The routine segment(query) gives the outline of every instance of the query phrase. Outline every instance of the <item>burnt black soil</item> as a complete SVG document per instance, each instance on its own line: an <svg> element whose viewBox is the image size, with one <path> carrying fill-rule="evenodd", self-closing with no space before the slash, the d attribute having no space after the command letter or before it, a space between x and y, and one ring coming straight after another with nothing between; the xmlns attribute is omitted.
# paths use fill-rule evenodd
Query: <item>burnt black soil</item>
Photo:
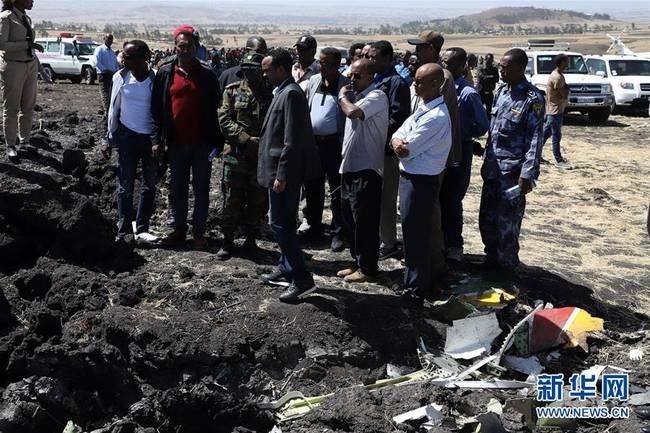
<svg viewBox="0 0 650 433"><path fill-rule="evenodd" d="M115 155L109 163L98 154L99 88L61 83L41 89L32 145L20 148L20 163L0 162L0 379L0 431L4 433L61 432L70 419L86 432L268 432L275 424L271 413L257 409L256 401L275 399L295 389L307 396L337 393L303 419L282 425L282 432L360 432L417 431L417 427L392 424L391 417L431 402L444 405L445 423L436 432L451 431L454 418L482 415L491 397L503 402L515 396L513 392L447 390L425 383L370 392L357 386L385 378L387 362L408 372L420 369L415 342L420 335L431 349L443 346L446 326L430 307L412 310L398 307L394 290L401 278L398 260L386 268L380 283L350 289L331 277L348 263L347 253L333 254L316 247L307 249L322 289L297 306L278 302L279 290L262 286L258 275L271 270L278 256L276 245L265 239L257 253L222 263L214 257L221 241L217 230L220 169L214 164L209 251L128 248L115 246ZM589 287L576 285L542 268L524 267L517 305L500 312L501 321L512 325L522 314L521 305L533 305L538 298L558 306L579 306L606 320L606 332L590 342L590 353L567 349L550 370L570 374L597 363L635 369L631 376L635 392L650 385L646 361L636 365L626 357L631 346L647 347L648 337L639 331L648 318L595 296ZM166 188L163 180L153 227L160 233L165 232ZM636 419L611 423L608 432L637 430L641 424ZM516 414L504 414L503 423L511 431L528 431ZM580 432L604 432L608 423L584 423L579 426ZM480 257L474 255L460 272L477 274Z"/></svg>

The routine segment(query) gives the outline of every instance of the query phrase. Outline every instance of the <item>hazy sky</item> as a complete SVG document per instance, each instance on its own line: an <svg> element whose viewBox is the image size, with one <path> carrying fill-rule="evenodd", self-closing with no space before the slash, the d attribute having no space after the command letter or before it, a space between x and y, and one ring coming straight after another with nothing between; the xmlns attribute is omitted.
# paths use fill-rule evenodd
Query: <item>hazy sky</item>
<svg viewBox="0 0 650 433"><path fill-rule="evenodd" d="M405 12L415 20L426 20L432 18L448 18L501 6L533 6L541 8L566 9L589 13L607 13L618 19L627 20L637 20L641 17L650 17L650 2L637 0L545 0L541 1L521 0L467 0L455 2L428 0L336 0L319 0L315 1L303 0L36 0L31 15L38 19L47 19L48 15L59 19L65 16L65 10L76 11L75 15L109 8L113 15L128 14L128 7L152 6L168 4L191 9L192 4L201 4L212 9L223 7L224 12L235 10L244 13L249 10L259 13L260 9L278 12L291 10L293 12L316 10L332 11L332 16L346 14L351 18L356 15L363 16L362 10L368 8L382 11L382 15L399 17L403 17ZM397 11L395 15L385 13L391 10ZM325 12L323 19L329 18ZM417 11L421 12L419 17Z"/></svg>

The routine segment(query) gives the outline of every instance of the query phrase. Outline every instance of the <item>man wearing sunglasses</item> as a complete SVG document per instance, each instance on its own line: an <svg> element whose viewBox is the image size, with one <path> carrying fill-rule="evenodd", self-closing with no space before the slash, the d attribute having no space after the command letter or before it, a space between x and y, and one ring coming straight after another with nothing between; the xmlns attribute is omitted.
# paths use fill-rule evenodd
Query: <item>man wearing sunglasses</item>
<svg viewBox="0 0 650 433"><path fill-rule="evenodd" d="M342 87L339 93L339 103L343 112L347 116L342 152L342 161L340 171L342 175L342 205L346 234L350 241L350 250L354 263L350 268L341 271L336 275L351 283L360 283L374 280L378 270L379 232L382 186L382 177L384 165L384 153L389 122L389 98L373 84L373 75L370 69L372 65L367 59L361 59L351 65L351 85Z"/></svg>
<svg viewBox="0 0 650 433"><path fill-rule="evenodd" d="M310 241L317 241L322 239L324 231L322 221L325 198L325 176L327 176L331 197L330 203L332 215L330 230L332 251L338 252L343 250L343 225L341 217L340 190L340 176L339 171L341 160L341 149L345 124L345 117L339 106L337 98L341 88L349 84L350 80L339 72L341 54L339 50L328 46L322 50L319 57L320 73L310 78L306 89L306 93L315 140L319 151L321 166L324 172L322 177L317 178L304 184L304 193L306 201L306 205L303 212L310 228L301 234L301 240Z"/></svg>

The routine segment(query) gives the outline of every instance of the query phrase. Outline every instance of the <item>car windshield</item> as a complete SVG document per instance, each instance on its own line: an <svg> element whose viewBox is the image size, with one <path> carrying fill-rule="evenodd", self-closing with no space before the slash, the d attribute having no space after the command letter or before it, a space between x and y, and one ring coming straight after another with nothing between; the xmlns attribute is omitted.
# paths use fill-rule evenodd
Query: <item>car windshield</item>
<svg viewBox="0 0 650 433"><path fill-rule="evenodd" d="M79 43L77 44L79 55L85 56L83 55L93 55L95 48L99 45L95 44L82 44Z"/></svg>
<svg viewBox="0 0 650 433"><path fill-rule="evenodd" d="M638 60L610 60L609 64L612 76L650 76L650 61Z"/></svg>
<svg viewBox="0 0 650 433"><path fill-rule="evenodd" d="M569 55L569 64L564 73L567 74L588 74L588 70L586 65L582 56L576 55ZM554 60L555 56L553 55L539 55L537 58L537 64L538 74L550 74L555 68Z"/></svg>

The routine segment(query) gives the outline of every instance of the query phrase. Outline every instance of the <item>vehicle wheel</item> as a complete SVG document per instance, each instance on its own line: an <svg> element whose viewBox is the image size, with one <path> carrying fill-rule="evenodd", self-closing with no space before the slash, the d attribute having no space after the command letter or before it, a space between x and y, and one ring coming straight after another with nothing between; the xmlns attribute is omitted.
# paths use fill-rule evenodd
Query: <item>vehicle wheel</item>
<svg viewBox="0 0 650 433"><path fill-rule="evenodd" d="M82 73L83 83L87 85L91 85L95 84L95 74L92 68L88 67L86 67L83 71Z"/></svg>
<svg viewBox="0 0 650 433"><path fill-rule="evenodd" d="M44 73L48 74L53 82L54 81L56 80L56 75L53 70L49 65L44 65L43 67Z"/></svg>
<svg viewBox="0 0 650 433"><path fill-rule="evenodd" d="M606 123L611 113L609 108L603 108L605 109L601 109L594 111L590 112L588 116L591 123L599 125L604 124Z"/></svg>
<svg viewBox="0 0 650 433"><path fill-rule="evenodd" d="M78 77L70 77L70 81L75 84L80 84L82 81L82 77L80 76Z"/></svg>

